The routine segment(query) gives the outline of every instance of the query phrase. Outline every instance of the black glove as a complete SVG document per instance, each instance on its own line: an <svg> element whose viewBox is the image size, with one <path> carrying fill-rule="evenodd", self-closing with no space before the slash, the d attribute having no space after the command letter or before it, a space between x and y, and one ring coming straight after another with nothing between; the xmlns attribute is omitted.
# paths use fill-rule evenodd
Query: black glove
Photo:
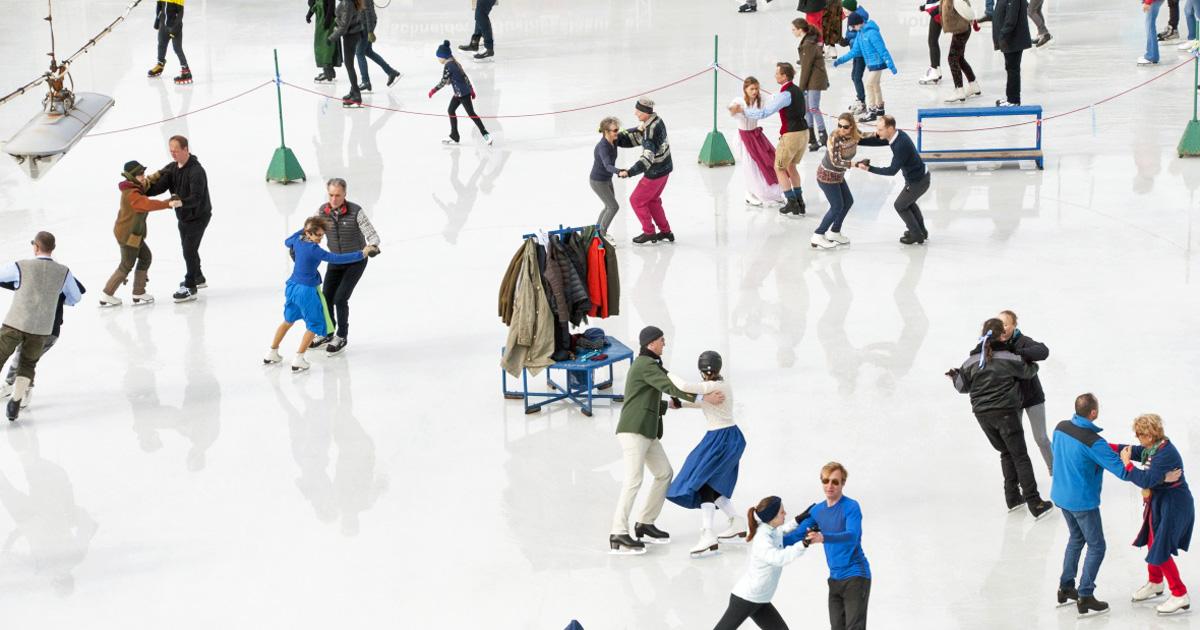
<svg viewBox="0 0 1200 630"><path fill-rule="evenodd" d="M306 17L306 23L311 23L314 13L315 12L311 9L307 12Z"/></svg>
<svg viewBox="0 0 1200 630"><path fill-rule="evenodd" d="M798 525L810 517L812 508L817 504L813 503L800 514L795 517L795 521Z"/></svg>

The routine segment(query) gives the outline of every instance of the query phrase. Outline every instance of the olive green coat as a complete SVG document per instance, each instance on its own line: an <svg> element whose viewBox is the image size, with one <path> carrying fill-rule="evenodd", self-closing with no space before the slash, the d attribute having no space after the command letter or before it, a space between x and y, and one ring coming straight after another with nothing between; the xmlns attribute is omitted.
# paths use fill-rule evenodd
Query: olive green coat
<svg viewBox="0 0 1200 630"><path fill-rule="evenodd" d="M667 402L662 399L662 393L694 403L696 395L682 391L672 383L667 372L662 366L660 360L646 354L642 354L635 358L626 378L624 400L616 433L638 433L650 439L661 439L663 432L662 417L668 409Z"/></svg>

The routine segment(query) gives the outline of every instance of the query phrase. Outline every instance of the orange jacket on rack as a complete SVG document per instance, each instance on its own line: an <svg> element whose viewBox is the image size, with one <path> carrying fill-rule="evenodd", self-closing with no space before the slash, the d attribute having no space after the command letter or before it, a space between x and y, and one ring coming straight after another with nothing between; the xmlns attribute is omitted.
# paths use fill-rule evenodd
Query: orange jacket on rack
<svg viewBox="0 0 1200 630"><path fill-rule="evenodd" d="M599 237L593 237L587 253L587 276L588 292L593 306L588 315L594 317L609 318L608 282L605 256L606 254Z"/></svg>

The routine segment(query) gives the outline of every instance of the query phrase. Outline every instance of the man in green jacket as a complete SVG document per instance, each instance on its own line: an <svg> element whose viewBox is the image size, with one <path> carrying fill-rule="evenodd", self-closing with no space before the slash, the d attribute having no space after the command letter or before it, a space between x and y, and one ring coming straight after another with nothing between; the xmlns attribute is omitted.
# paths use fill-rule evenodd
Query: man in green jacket
<svg viewBox="0 0 1200 630"><path fill-rule="evenodd" d="M655 527L654 523L662 508L674 472L660 442L663 432L662 417L669 405L661 398L664 393L675 399L680 398L699 403L703 396L684 392L673 385L660 359L665 342L663 330L649 325L639 333L640 350L627 375L623 404L616 434L622 449L625 474L623 488L617 504L609 540L612 554L638 554L646 552L640 538L647 537L651 543L661 544L670 542L669 534ZM641 514L634 528L634 537L630 537L628 525L634 501L643 481L645 467L653 474L653 484ZM715 392L706 396L714 405L724 402L723 394ZM679 400L674 400L670 406L679 408Z"/></svg>

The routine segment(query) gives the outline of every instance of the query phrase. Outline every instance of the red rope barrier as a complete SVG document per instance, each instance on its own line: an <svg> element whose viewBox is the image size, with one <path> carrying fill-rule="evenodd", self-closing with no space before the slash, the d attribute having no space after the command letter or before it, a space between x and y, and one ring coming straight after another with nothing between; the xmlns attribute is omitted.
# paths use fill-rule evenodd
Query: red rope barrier
<svg viewBox="0 0 1200 630"><path fill-rule="evenodd" d="M269 80L238 94L212 104L171 117L157 121L125 128L96 133L87 134L85 137L96 137L120 133L160 124L181 118L219 106L242 97L273 83L273 80Z"/></svg>

